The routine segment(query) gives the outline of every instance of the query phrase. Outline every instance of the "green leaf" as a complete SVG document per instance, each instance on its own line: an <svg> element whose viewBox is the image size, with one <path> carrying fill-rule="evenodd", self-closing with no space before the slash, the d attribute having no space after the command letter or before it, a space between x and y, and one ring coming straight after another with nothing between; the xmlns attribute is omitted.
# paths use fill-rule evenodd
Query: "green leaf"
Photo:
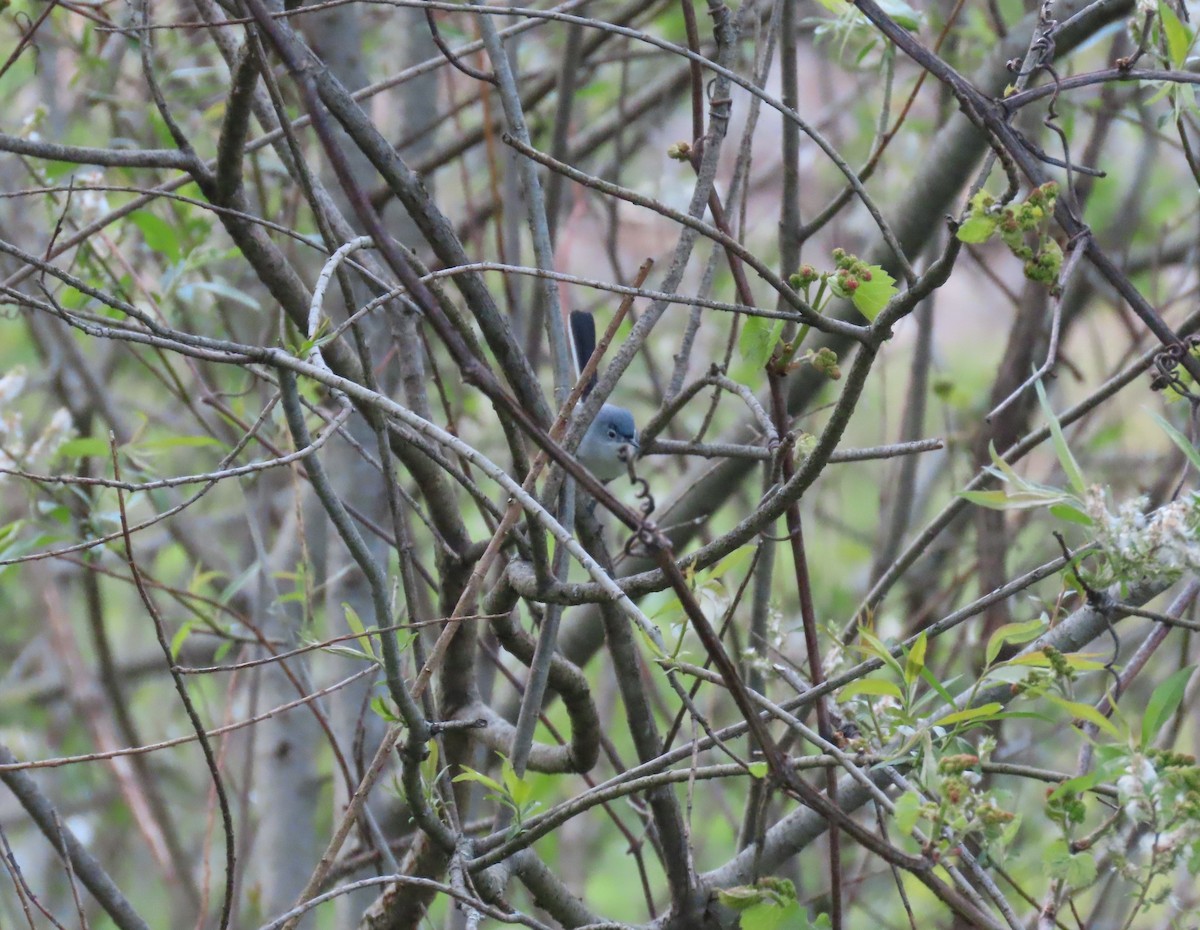
<svg viewBox="0 0 1200 930"><path fill-rule="evenodd" d="M859 636L868 647L867 651L878 658L903 681L904 673L900 665L892 655L888 647L877 637L864 628L860 628Z"/></svg>
<svg viewBox="0 0 1200 930"><path fill-rule="evenodd" d="M921 670L921 677L947 705L953 705L954 699L947 689L932 673L927 666Z"/></svg>
<svg viewBox="0 0 1200 930"><path fill-rule="evenodd" d="M958 495L971 502L994 510L1013 510L1032 509L1061 503L1064 497L1063 493L1050 489L1027 486L1014 490L978 491L960 491Z"/></svg>
<svg viewBox="0 0 1200 930"><path fill-rule="evenodd" d="M137 210L129 216L130 221L141 231L147 246L156 252L163 254L172 262L181 260L182 252L176 230L164 220L152 213L145 210Z"/></svg>
<svg viewBox="0 0 1200 930"><path fill-rule="evenodd" d="M879 265L866 266L871 274L871 281L860 280L859 285L852 295L852 302L862 315L873 322L889 301L897 292L894 279Z"/></svg>
<svg viewBox="0 0 1200 930"><path fill-rule="evenodd" d="M58 293L58 301L66 308L70 310L77 310L83 308L92 298L72 286L65 286Z"/></svg>
<svg viewBox="0 0 1200 930"><path fill-rule="evenodd" d="M971 503L991 509L1000 510L1008 509L1008 495L1002 490L993 490L989 491L958 491L959 496Z"/></svg>
<svg viewBox="0 0 1200 930"><path fill-rule="evenodd" d="M923 804L919 796L913 790L903 793L894 803L895 810L893 815L898 830L905 835L910 834L915 827L919 818Z"/></svg>
<svg viewBox="0 0 1200 930"><path fill-rule="evenodd" d="M755 316L749 316L744 319L738 343L739 355L755 369L761 369L767 364L778 342L785 321Z"/></svg>
<svg viewBox="0 0 1200 930"><path fill-rule="evenodd" d="M1096 866L1094 857L1088 852L1072 854L1065 839L1058 839L1050 844L1044 856L1044 862L1049 877L1061 880L1074 888L1082 888L1092 883L1096 876Z"/></svg>
<svg viewBox="0 0 1200 930"><path fill-rule="evenodd" d="M718 891L718 897L722 904L736 911L743 912L748 909L765 903L779 905L797 901L794 885L790 880L771 876L761 878L753 885L738 886Z"/></svg>
<svg viewBox="0 0 1200 930"><path fill-rule="evenodd" d="M903 0L880 0L879 7L899 25L911 32L920 31L922 14Z"/></svg>
<svg viewBox="0 0 1200 930"><path fill-rule="evenodd" d="M220 281L195 281L189 283L188 287L197 290L206 291L240 304L252 310L257 311L261 309L261 304L254 296ZM181 297L183 292L181 288Z"/></svg>
<svg viewBox="0 0 1200 930"><path fill-rule="evenodd" d="M502 785L494 779L466 766L460 766L463 770L462 774L456 776L451 780L454 782L475 782L483 785L500 796L505 796L505 791Z"/></svg>
<svg viewBox="0 0 1200 930"><path fill-rule="evenodd" d="M768 763L764 761L750 763L747 768L751 776L760 780L767 776L769 769Z"/></svg>
<svg viewBox="0 0 1200 930"><path fill-rule="evenodd" d="M58 453L66 457L72 458L94 456L102 456L106 457L110 455L110 447L107 440L99 437L81 437L66 441L58 447Z"/></svg>
<svg viewBox="0 0 1200 930"><path fill-rule="evenodd" d="M198 436L177 436L139 441L132 446L135 451L149 452L180 448L219 447L223 448L224 444L212 436Z"/></svg>
<svg viewBox="0 0 1200 930"><path fill-rule="evenodd" d="M1149 746L1169 719L1173 716L1182 701L1186 687L1196 667L1189 666L1175 672L1155 688L1147 704L1142 723L1141 744L1143 748Z"/></svg>
<svg viewBox="0 0 1200 930"><path fill-rule="evenodd" d="M421 766L422 774L427 784L432 785L439 776L440 772L439 766L440 758L439 741L435 738L431 738L426 742L427 755Z"/></svg>
<svg viewBox="0 0 1200 930"><path fill-rule="evenodd" d="M985 664L990 666L1003 646L1008 643L1020 644L1036 638L1046 627L1046 622L1042 617L1032 620L1023 622L1006 624L997 629L989 639L985 653Z"/></svg>
<svg viewBox="0 0 1200 930"><path fill-rule="evenodd" d="M1172 441L1185 455L1194 468L1200 471L1200 453L1189 439L1171 424L1151 410L1151 416L1158 422L1160 426Z"/></svg>
<svg viewBox="0 0 1200 930"><path fill-rule="evenodd" d="M927 646L927 637L926 632L922 631L915 642L907 651L904 673L904 680L906 685L911 685L919 675L924 666L924 662Z"/></svg>
<svg viewBox="0 0 1200 930"><path fill-rule="evenodd" d="M741 930L787 930L797 926L797 922L804 919L803 910L797 901L781 903L764 901L753 906L742 914L740 924Z"/></svg>
<svg viewBox="0 0 1200 930"><path fill-rule="evenodd" d="M992 716L1003 709L1003 705L997 702L992 702L949 714L935 721L935 725L943 727L964 722Z"/></svg>
<svg viewBox="0 0 1200 930"><path fill-rule="evenodd" d="M855 57L855 66L861 65L864 60L876 45L876 41L872 39L865 44Z"/></svg>
<svg viewBox="0 0 1200 930"><path fill-rule="evenodd" d="M371 700L369 705L373 712L384 721L395 723L401 723L403 722L391 703L383 695L377 695ZM434 739L429 741L431 744L435 743Z"/></svg>
<svg viewBox="0 0 1200 930"><path fill-rule="evenodd" d="M750 544L737 548L704 572L706 578L718 579L749 560L754 554L756 548Z"/></svg>
<svg viewBox="0 0 1200 930"><path fill-rule="evenodd" d="M319 646L322 651L331 655L337 655L355 661L379 661L374 659L372 655L362 650L338 644ZM311 642L307 645L319 645L315 642ZM280 599L281 604L286 599Z"/></svg>
<svg viewBox="0 0 1200 930"><path fill-rule="evenodd" d="M1088 527L1092 526L1094 522L1090 516L1076 506L1064 502L1056 504L1050 506L1049 510L1051 514L1057 518L1073 523Z"/></svg>
<svg viewBox="0 0 1200 930"><path fill-rule="evenodd" d="M1104 770L1097 768L1083 775L1065 780L1052 792L1047 797L1048 801L1057 799L1067 794L1081 794L1091 789L1104 780Z"/></svg>
<svg viewBox="0 0 1200 930"><path fill-rule="evenodd" d="M342 606L346 620L351 632L357 635L358 640L365 652L375 660L379 661L372 639L367 633L366 627L353 607L347 602L343 602Z"/></svg>
<svg viewBox="0 0 1200 930"><path fill-rule="evenodd" d="M763 898L762 892L754 886L737 886L726 889L718 889L717 896L722 905L738 912L743 912L761 902Z"/></svg>
<svg viewBox="0 0 1200 930"><path fill-rule="evenodd" d="M1062 656L1069 667L1077 671L1097 671L1106 668L1105 663L1093 660L1080 653L1069 653ZM1024 655L1020 655L1009 660L1008 664L1041 668L1050 668L1051 664L1042 651L1035 651Z"/></svg>
<svg viewBox="0 0 1200 930"><path fill-rule="evenodd" d="M533 789L531 784L517 774L510 760L506 757L502 757L502 779L508 794L518 808L523 808L530 798Z"/></svg>
<svg viewBox="0 0 1200 930"><path fill-rule="evenodd" d="M1169 6L1160 0L1158 10L1163 32L1166 40L1170 64L1175 68L1182 68L1186 62L1187 54L1192 42L1192 37L1188 29Z"/></svg>
<svg viewBox="0 0 1200 930"><path fill-rule="evenodd" d="M186 621L181 625L172 638L170 644L170 654L173 660L178 661L180 652L184 643L192 631L193 627L193 621Z"/></svg>
<svg viewBox="0 0 1200 930"><path fill-rule="evenodd" d="M992 235L998 223L998 217L986 214L976 214L968 217L959 227L955 236L962 242L970 244L978 244L986 242Z"/></svg>
<svg viewBox="0 0 1200 930"><path fill-rule="evenodd" d="M863 678L848 684L838 692L837 699L839 703L861 694L866 695L892 697L898 700L902 699L902 692L899 686L893 682L875 678Z"/></svg>
<svg viewBox="0 0 1200 930"><path fill-rule="evenodd" d="M1115 738L1119 739L1121 736L1120 732L1110 719L1098 711L1093 705L1081 702L1069 701L1049 694L1045 696L1053 703L1065 709L1075 717L1087 723L1091 724Z"/></svg>
<svg viewBox="0 0 1200 930"><path fill-rule="evenodd" d="M1056 454L1066 474L1069 484L1076 494L1082 497L1086 494L1086 484L1079 466L1067 444L1058 419L1049 404L1042 381L1040 378L1035 385L1039 400L1048 422Z"/></svg>

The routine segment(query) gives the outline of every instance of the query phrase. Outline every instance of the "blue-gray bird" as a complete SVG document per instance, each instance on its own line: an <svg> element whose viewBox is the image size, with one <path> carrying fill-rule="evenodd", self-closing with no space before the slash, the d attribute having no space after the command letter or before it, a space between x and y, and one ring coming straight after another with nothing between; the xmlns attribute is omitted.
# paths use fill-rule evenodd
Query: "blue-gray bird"
<svg viewBox="0 0 1200 930"><path fill-rule="evenodd" d="M635 456L639 450L638 433L631 411L617 405L605 403L584 434L575 456L601 481L607 482L626 472L626 466L621 457L621 448L626 447L628 456ZM596 340L594 319L591 313L583 311L571 311L569 321L578 369L582 368L594 352ZM582 395L586 398L596 383L597 377L593 374Z"/></svg>

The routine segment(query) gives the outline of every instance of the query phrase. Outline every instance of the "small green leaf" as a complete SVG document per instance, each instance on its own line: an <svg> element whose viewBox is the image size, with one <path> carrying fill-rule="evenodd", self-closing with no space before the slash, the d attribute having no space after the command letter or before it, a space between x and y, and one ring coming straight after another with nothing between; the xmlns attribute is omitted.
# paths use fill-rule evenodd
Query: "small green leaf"
<svg viewBox="0 0 1200 930"><path fill-rule="evenodd" d="M877 637L864 628L860 627L859 636L868 647L866 651L878 658L902 680L904 676L903 670L900 665L892 655L888 647Z"/></svg>
<svg viewBox="0 0 1200 930"><path fill-rule="evenodd" d="M181 625L172 638L170 644L170 654L173 660L178 661L180 652L184 643L192 631L193 627L192 621L186 621Z"/></svg>
<svg viewBox="0 0 1200 930"><path fill-rule="evenodd" d="M927 633L923 630L907 652L904 673L904 680L906 685L911 685L919 675L924 666L924 662L927 646Z"/></svg>
<svg viewBox="0 0 1200 930"><path fill-rule="evenodd" d="M1175 672L1155 688L1147 704L1142 724L1141 744L1143 748L1149 746L1166 723L1175 713L1184 696L1185 689L1196 667L1189 666Z"/></svg>
<svg viewBox="0 0 1200 930"><path fill-rule="evenodd" d="M760 780L767 776L769 769L768 763L764 761L757 761L749 764L747 768L751 776Z"/></svg>
<svg viewBox="0 0 1200 930"><path fill-rule="evenodd" d="M881 9L899 25L910 32L920 31L922 14L903 0L880 0L879 5Z"/></svg>
<svg viewBox="0 0 1200 930"><path fill-rule="evenodd" d="M374 713L383 720L392 723L399 723L403 722L394 707L386 698L381 695L376 695L370 702L369 706Z"/></svg>
<svg viewBox="0 0 1200 930"><path fill-rule="evenodd" d="M252 310L257 311L261 309L261 304L254 296L220 281L191 281L188 286L196 290L206 291L240 304Z"/></svg>
<svg viewBox="0 0 1200 930"><path fill-rule="evenodd" d="M133 445L134 451L149 452L181 448L216 447L221 448L225 445L215 438L210 436L174 436L157 439L153 439L140 441Z"/></svg>
<svg viewBox="0 0 1200 930"><path fill-rule="evenodd" d="M909 791L897 798L894 805L895 809L893 816L898 830L905 835L910 834L915 827L919 818L923 804L917 792Z"/></svg>
<svg viewBox="0 0 1200 930"><path fill-rule="evenodd" d="M1065 839L1058 839L1050 844L1044 856L1044 862L1049 877L1062 880L1073 888L1082 888L1092 883L1096 876L1096 866L1094 857L1086 852L1072 854Z"/></svg>
<svg viewBox="0 0 1200 930"><path fill-rule="evenodd" d="M322 651L332 655L337 655L355 661L377 661L368 653L362 650L343 645L334 644L321 647ZM288 595L280 599L281 604L292 596Z"/></svg>
<svg viewBox="0 0 1200 930"><path fill-rule="evenodd" d="M377 661L379 660L372 639L367 633L366 627L353 607L348 602L343 602L342 606L347 623L351 632L357 635L357 640L367 654Z"/></svg>
<svg viewBox="0 0 1200 930"><path fill-rule="evenodd" d="M1169 6L1160 0L1158 10L1163 32L1166 40L1170 64L1175 68L1182 68L1186 62L1187 54L1192 42L1192 37L1188 29Z"/></svg>
<svg viewBox="0 0 1200 930"><path fill-rule="evenodd" d="M873 39L864 44L862 48L855 57L855 65L859 66L876 45L876 41Z"/></svg>
<svg viewBox="0 0 1200 930"><path fill-rule="evenodd" d="M1170 423L1155 413L1151 411L1151 416L1158 422L1160 426L1172 441L1185 455L1194 468L1200 471L1200 453L1189 439Z"/></svg>
<svg viewBox="0 0 1200 930"><path fill-rule="evenodd" d="M707 578L719 579L729 572L746 562L754 555L755 547L750 544L737 548L704 572Z"/></svg>
<svg viewBox="0 0 1200 930"><path fill-rule="evenodd" d="M452 779L453 782L475 782L483 785L500 796L505 796L505 791L502 785L494 779L466 766L461 766L463 772Z"/></svg>
<svg viewBox="0 0 1200 930"><path fill-rule="evenodd" d="M850 683L840 690L837 695L837 701L840 703L858 695L864 695L892 697L898 700L902 699L902 692L899 686L893 682L875 678L864 678Z"/></svg>
<svg viewBox="0 0 1200 930"><path fill-rule="evenodd" d="M951 705L954 703L954 699L947 689L932 673L927 666L921 670L921 677L946 704Z"/></svg>
<svg viewBox="0 0 1200 930"><path fill-rule="evenodd" d="M797 901L779 903L772 901L766 901L753 906L742 914L740 924L741 930L786 930L797 926L797 921L804 918L803 910Z"/></svg>
<svg viewBox="0 0 1200 930"><path fill-rule="evenodd" d="M949 714L935 721L935 725L943 727L964 722L992 716L1003 709L1003 705L997 702L992 702Z"/></svg>
<svg viewBox="0 0 1200 930"><path fill-rule="evenodd" d="M439 767L440 756L439 744L437 738L432 738L426 742L427 755L426 758L421 764L422 774L428 784L432 784L438 777L440 772Z"/></svg>
<svg viewBox="0 0 1200 930"><path fill-rule="evenodd" d="M522 808L528 801L532 792L532 785L517 774L510 760L506 757L502 757L502 779L508 794L518 808Z"/></svg>
<svg viewBox="0 0 1200 930"><path fill-rule="evenodd" d="M1081 702L1069 701L1049 694L1045 696L1053 703L1065 709L1075 717L1098 728L1113 737L1119 739L1121 735L1119 730L1108 717L1098 711L1093 705Z"/></svg>
<svg viewBox="0 0 1200 930"><path fill-rule="evenodd" d="M717 891L718 898L723 905L740 914L740 927L744 930L779 930L797 928L807 925L804 914L797 901L794 885L788 880L769 876L761 879L752 886L741 886Z"/></svg>
<svg viewBox="0 0 1200 930"><path fill-rule="evenodd" d="M58 300L66 309L73 310L77 310L83 308L92 298L72 286L65 286L58 293Z"/></svg>
<svg viewBox="0 0 1200 930"><path fill-rule="evenodd" d="M137 210L129 216L130 221L141 231L147 246L156 252L163 254L172 262L178 262L183 255L176 230L168 223L156 215L145 210Z"/></svg>
<svg viewBox="0 0 1200 930"><path fill-rule="evenodd" d="M1033 620L1017 623L1006 624L997 629L989 639L985 653L985 665L991 665L1001 649L1007 643L1021 644L1035 638L1045 629L1046 624L1043 618L1038 618Z"/></svg>
<svg viewBox="0 0 1200 930"><path fill-rule="evenodd" d="M1049 512L1058 519L1088 527L1092 526L1094 522L1089 515L1074 505L1064 502L1049 506Z"/></svg>
<svg viewBox="0 0 1200 930"><path fill-rule="evenodd" d="M1009 509L1008 502L1008 495L1002 490L993 490L989 491L959 491L958 495L969 502L989 509L1002 510Z"/></svg>
<svg viewBox="0 0 1200 930"><path fill-rule="evenodd" d="M749 316L744 319L738 343L739 354L753 369L761 369L767 364L778 342L785 321L756 316Z"/></svg>
<svg viewBox="0 0 1200 930"><path fill-rule="evenodd" d="M763 900L763 891L753 886L737 886L727 889L718 889L717 894L721 904L737 912L742 912L759 903Z"/></svg>
<svg viewBox="0 0 1200 930"><path fill-rule="evenodd" d="M1070 653L1062 656L1069 667L1077 671L1097 671L1106 668L1104 663L1091 659L1080 653ZM1035 651L1024 655L1020 655L1009 660L1008 664L1041 668L1050 668L1051 664L1045 655L1040 651Z"/></svg>
<svg viewBox="0 0 1200 930"><path fill-rule="evenodd" d="M889 301L897 292L894 279L880 265L871 265L867 267L871 275L871 281L861 280L852 297L853 304L865 318L873 322Z"/></svg>
<svg viewBox="0 0 1200 930"><path fill-rule="evenodd" d="M986 242L992 235L998 223L998 218L992 215L984 214L975 214L968 217L958 228L956 235L959 241L969 244L978 244Z"/></svg>
<svg viewBox="0 0 1200 930"><path fill-rule="evenodd" d="M1076 494L1082 497L1086 494L1086 484L1079 466L1067 444L1058 419L1048 401L1042 381L1040 378L1035 385L1039 400L1050 429L1055 452L1072 488Z"/></svg>
<svg viewBox="0 0 1200 930"><path fill-rule="evenodd" d="M74 458L78 457L101 456L106 457L110 455L110 447L107 440L99 437L80 437L63 442L58 448L58 453L66 457Z"/></svg>
<svg viewBox="0 0 1200 930"><path fill-rule="evenodd" d="M1104 769L1096 768L1087 773L1064 781L1052 792L1047 797L1048 802L1068 794L1081 794L1091 789L1104 780Z"/></svg>

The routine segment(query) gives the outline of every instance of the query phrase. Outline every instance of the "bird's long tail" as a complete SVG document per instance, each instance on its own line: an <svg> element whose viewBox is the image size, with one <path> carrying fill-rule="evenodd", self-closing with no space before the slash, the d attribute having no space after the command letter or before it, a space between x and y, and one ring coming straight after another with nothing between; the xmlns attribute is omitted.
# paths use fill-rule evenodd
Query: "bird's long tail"
<svg viewBox="0 0 1200 930"><path fill-rule="evenodd" d="M570 312L569 319L570 331L576 359L576 370L581 372L595 350L596 344L596 333L594 317L590 312L575 310ZM585 387L582 397L586 398L599 379L594 372Z"/></svg>

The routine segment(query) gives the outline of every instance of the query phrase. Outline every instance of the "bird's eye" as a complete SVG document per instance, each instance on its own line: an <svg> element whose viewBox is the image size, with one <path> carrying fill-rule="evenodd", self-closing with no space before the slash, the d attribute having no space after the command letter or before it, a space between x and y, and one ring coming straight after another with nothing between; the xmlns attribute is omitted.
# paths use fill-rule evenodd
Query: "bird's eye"
<svg viewBox="0 0 1200 930"><path fill-rule="evenodd" d="M608 437L610 440L614 440L618 438L618 434L615 428L611 427L608 430Z"/></svg>

